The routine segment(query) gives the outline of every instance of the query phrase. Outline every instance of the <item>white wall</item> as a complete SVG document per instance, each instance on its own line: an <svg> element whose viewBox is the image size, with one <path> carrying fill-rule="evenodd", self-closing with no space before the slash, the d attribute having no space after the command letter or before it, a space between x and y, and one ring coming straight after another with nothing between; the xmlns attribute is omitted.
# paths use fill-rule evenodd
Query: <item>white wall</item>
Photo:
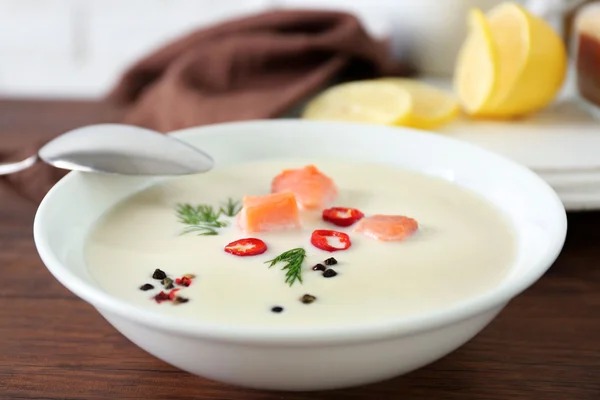
<svg viewBox="0 0 600 400"><path fill-rule="evenodd" d="M97 98L105 94L123 71L135 61L161 45L191 30L219 22L225 19L279 7L313 6L321 1L310 0L0 0L0 97L64 97ZM384 20L369 13L361 13L360 17L372 35L379 37L386 36L390 27ZM336 8L354 11L352 7L348 8L344 4L364 3L372 0L337 0L332 5Z"/></svg>
<svg viewBox="0 0 600 400"><path fill-rule="evenodd" d="M123 70L134 61L158 46L192 29L214 23L229 17L239 16L265 9L271 4L271 0L0 0L0 96L37 97L98 97L104 94Z"/></svg>

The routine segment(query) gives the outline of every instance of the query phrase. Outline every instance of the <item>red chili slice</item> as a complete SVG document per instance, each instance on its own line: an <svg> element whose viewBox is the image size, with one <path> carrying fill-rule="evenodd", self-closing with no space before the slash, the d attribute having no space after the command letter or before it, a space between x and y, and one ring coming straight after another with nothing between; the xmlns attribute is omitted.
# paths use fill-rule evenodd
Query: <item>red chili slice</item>
<svg viewBox="0 0 600 400"><path fill-rule="evenodd" d="M161 292L154 296L154 300L159 304L164 301L168 301L169 299L169 295L166 293L162 291Z"/></svg>
<svg viewBox="0 0 600 400"><path fill-rule="evenodd" d="M177 278L176 277L175 283L182 286L188 287L192 284L192 280L188 277L184 276L185 277Z"/></svg>
<svg viewBox="0 0 600 400"><path fill-rule="evenodd" d="M359 210L354 208L338 207L335 207L324 210L322 216L323 220L334 224L338 226L345 227L351 226L353 224L364 217L364 214Z"/></svg>
<svg viewBox="0 0 600 400"><path fill-rule="evenodd" d="M174 289L169 292L166 293L162 291L156 295L154 296L154 300L159 304L164 301L170 301L176 298L176 292L180 290L181 289Z"/></svg>
<svg viewBox="0 0 600 400"><path fill-rule="evenodd" d="M175 299L176 295L176 293L181 289L173 289L168 293L168 297L170 301L171 300Z"/></svg>
<svg viewBox="0 0 600 400"><path fill-rule="evenodd" d="M255 238L245 238L229 243L224 249L225 252L238 256L251 256L258 255L263 253L267 250L267 246L262 240Z"/></svg>
<svg viewBox="0 0 600 400"><path fill-rule="evenodd" d="M323 250L331 252L335 251L344 250L348 249L351 245L350 237L346 233L330 230L315 230L311 236L311 243L316 247ZM337 247L333 246L329 243L328 238L337 238L343 247Z"/></svg>

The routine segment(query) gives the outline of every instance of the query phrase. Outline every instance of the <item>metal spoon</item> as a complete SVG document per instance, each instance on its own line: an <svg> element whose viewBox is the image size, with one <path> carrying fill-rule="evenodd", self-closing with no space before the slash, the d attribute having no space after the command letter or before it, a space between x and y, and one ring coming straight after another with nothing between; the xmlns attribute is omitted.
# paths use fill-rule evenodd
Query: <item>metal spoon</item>
<svg viewBox="0 0 600 400"><path fill-rule="evenodd" d="M40 160L57 168L82 171L127 175L182 175L206 172L215 164L210 156L198 149L173 137L150 130L134 126L118 124L100 124L79 128L60 135L43 146L37 154L19 162L0 164L0 175L12 174L30 167Z"/></svg>

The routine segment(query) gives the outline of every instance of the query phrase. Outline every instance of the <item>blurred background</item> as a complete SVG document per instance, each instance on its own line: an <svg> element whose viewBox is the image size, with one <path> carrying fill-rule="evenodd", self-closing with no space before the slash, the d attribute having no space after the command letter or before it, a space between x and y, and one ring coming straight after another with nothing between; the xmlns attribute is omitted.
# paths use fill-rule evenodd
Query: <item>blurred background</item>
<svg viewBox="0 0 600 400"><path fill-rule="evenodd" d="M100 98L123 70L132 62L158 46L190 30L229 18L259 11L271 6L271 0L38 0L0 0L0 96Z"/></svg>
<svg viewBox="0 0 600 400"><path fill-rule="evenodd" d="M409 59L418 65L424 74L445 75L451 71L456 52L466 33L465 15L468 9L475 6L487 9L501 2L497 0L332 0L326 2L317 0L0 0L0 97L57 98L101 98L122 72L133 62L159 46L189 31L228 19L275 8L329 8L347 10L356 13L372 35L388 39L395 56ZM574 6L584 1L521 0L543 14L555 25L562 23L558 13L553 14L552 7L569 3Z"/></svg>

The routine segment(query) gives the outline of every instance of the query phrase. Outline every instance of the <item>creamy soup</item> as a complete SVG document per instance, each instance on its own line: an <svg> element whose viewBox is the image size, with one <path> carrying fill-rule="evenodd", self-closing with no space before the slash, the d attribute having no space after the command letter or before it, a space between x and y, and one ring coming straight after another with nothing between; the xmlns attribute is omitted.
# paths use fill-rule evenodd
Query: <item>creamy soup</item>
<svg viewBox="0 0 600 400"><path fill-rule="evenodd" d="M273 160L241 164L216 169L208 173L171 179L137 193L118 204L101 218L90 233L86 247L87 263L99 286L112 295L144 308L187 318L233 325L274 326L302 325L327 326L359 323L413 315L443 308L489 290L498 284L508 273L516 255L516 243L512 227L501 212L481 197L444 180L381 165L319 160ZM178 204L219 206L228 199L241 200L244 195L264 195L270 192L272 178L284 169L301 167L313 163L336 183L339 193L332 206L355 207L367 216L375 214L405 215L419 222L419 230L407 239L395 242L383 242L353 231L353 226L344 228L323 221L321 210L300 212L302 228L279 232L244 234L237 225L234 217L220 217L228 226L215 229L215 235L198 235L198 230L181 234L188 226L179 221L176 209ZM302 280L287 285L280 263L270 268L266 262L293 248L304 248L307 252L300 271ZM321 250L310 244L311 233L317 229L331 229L349 234L352 245L347 250L330 252ZM260 255L240 257L225 252L224 247L231 242L246 237L260 238L269 248ZM157 268L174 280L191 273L191 285L174 284L180 301L155 301L155 295L170 292L160 280L151 278ZM335 271L335 276L325 277L323 271L311 268L333 256L338 263L325 267Z"/></svg>

